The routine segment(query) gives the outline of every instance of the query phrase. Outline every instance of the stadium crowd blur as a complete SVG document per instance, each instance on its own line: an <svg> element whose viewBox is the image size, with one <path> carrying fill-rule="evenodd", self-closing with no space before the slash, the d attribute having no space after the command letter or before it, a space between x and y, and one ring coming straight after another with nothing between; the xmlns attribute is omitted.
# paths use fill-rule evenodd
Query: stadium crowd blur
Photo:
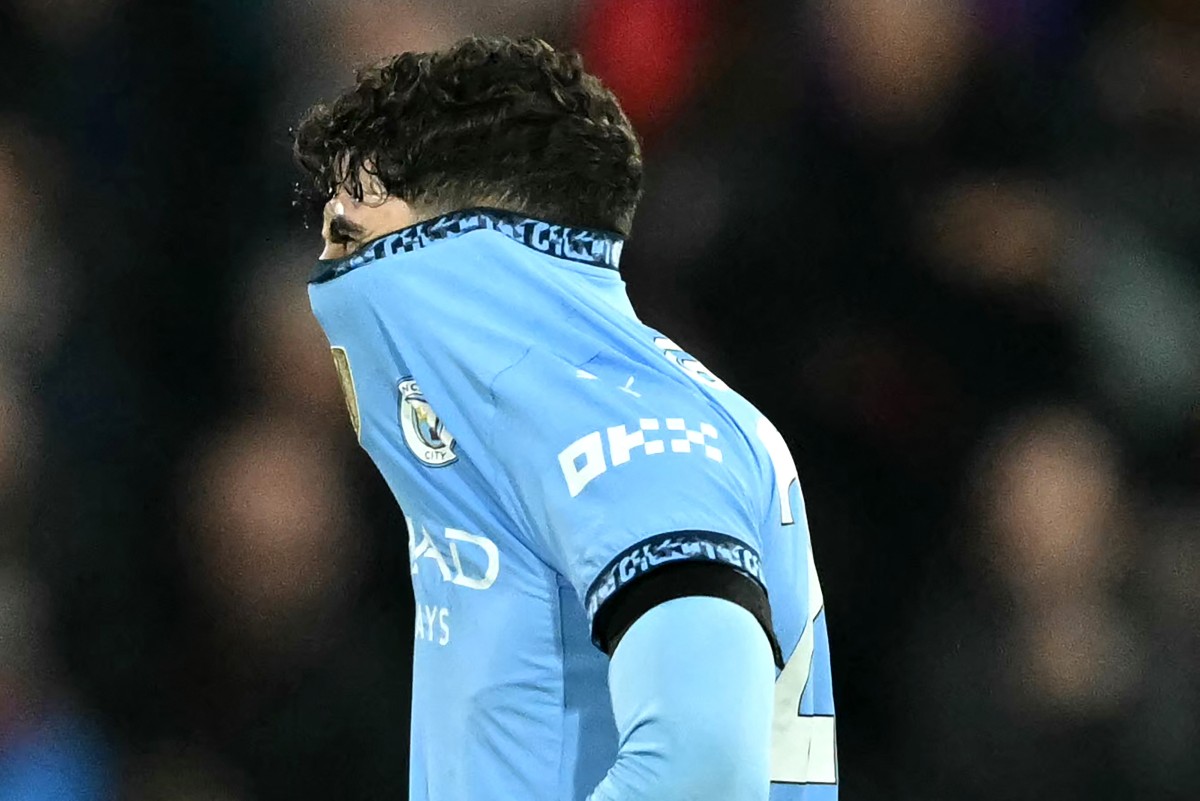
<svg viewBox="0 0 1200 801"><path fill-rule="evenodd" d="M623 266L642 317L671 334L776 420L797 455L830 616L844 799L1200 799L1200 6L1190 0L818 0L338 0L8 0L0 5L0 800L143 801L405 798L412 607L404 519L352 436L326 344L307 310L305 279L319 245L292 210L288 127L306 106L351 82L351 67L400 50L437 48L471 32L536 32L556 44L577 46L620 96L645 137L649 186Z"/></svg>

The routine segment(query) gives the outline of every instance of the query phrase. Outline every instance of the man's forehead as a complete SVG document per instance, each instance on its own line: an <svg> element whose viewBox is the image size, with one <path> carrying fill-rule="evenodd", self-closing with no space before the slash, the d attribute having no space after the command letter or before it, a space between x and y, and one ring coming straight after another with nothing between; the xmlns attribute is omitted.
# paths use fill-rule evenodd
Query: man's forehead
<svg viewBox="0 0 1200 801"><path fill-rule="evenodd" d="M356 198L348 186L339 187L326 203L324 207L324 216L328 221L331 217L352 214L363 207L375 208L384 204L390 197L386 190L382 186L377 184L373 186L364 182L361 187L362 191L361 198Z"/></svg>
<svg viewBox="0 0 1200 801"><path fill-rule="evenodd" d="M386 189L377 174L374 159L370 158L365 158L357 165L356 169L351 169L351 157L349 153L344 153L335 159L334 179L337 183L334 188L335 193L350 189L352 184L351 175L353 174L364 195L387 195Z"/></svg>
<svg viewBox="0 0 1200 801"><path fill-rule="evenodd" d="M364 172L360 174L361 199L356 198L350 187L344 184L336 188L334 193L325 204L324 213L326 218L343 215L361 205L373 207L380 205L388 199L389 195L382 183L377 177Z"/></svg>

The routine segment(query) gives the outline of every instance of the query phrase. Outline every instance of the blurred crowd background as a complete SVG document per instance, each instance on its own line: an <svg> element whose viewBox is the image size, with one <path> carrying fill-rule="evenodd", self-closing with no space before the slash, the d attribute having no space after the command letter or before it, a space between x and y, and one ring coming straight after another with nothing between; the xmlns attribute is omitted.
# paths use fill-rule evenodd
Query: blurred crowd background
<svg viewBox="0 0 1200 801"><path fill-rule="evenodd" d="M772 416L796 453L830 614L844 799L1200 799L1200 6L1192 0L136 0L3 0L0 13L0 800L242 801L405 798L412 608L404 519L351 434L325 341L308 313L304 280L320 246L292 208L289 127L305 107L351 83L353 67L402 50L439 48L470 32L533 33L576 48L621 97L645 138L649 185L623 267L642 317L668 332Z"/></svg>

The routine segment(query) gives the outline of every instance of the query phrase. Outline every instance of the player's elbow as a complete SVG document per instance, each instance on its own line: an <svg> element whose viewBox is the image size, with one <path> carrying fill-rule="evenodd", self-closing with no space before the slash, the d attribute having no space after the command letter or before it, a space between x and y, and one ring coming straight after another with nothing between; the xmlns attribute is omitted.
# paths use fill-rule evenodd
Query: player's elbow
<svg viewBox="0 0 1200 801"><path fill-rule="evenodd" d="M684 801L767 801L769 794L769 755L758 737L745 737L736 725L726 725L729 721L718 719L710 721L694 721L679 733L674 756L668 758L668 765L656 798Z"/></svg>
<svg viewBox="0 0 1200 801"><path fill-rule="evenodd" d="M724 715L700 702L692 713L676 717L656 716L645 720L623 748L613 769L591 801L767 801L769 794L769 756L766 737L757 731L747 731L745 716Z"/></svg>

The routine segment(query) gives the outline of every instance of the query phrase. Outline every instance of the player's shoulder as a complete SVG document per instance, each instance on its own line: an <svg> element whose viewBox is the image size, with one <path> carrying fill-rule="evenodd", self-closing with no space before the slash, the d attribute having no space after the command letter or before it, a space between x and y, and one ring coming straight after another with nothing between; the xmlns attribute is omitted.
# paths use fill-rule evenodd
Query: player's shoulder
<svg viewBox="0 0 1200 801"><path fill-rule="evenodd" d="M520 360L514 360L497 380L497 391L512 402L534 402L539 406L562 404L579 412L610 411L712 410L733 419L758 417L759 413L747 400L672 339L641 323L635 316L613 313L610 319L597 320L569 314L546 328L546 336L525 344Z"/></svg>
<svg viewBox="0 0 1200 801"><path fill-rule="evenodd" d="M615 347L611 343L582 357L550 344L530 346L522 358L497 378L491 394L496 415L493 428L496 440L532 453L547 447L555 453L595 447L602 441L616 463L624 463L632 453L644 451L648 454L696 452L718 461L746 449L752 430L753 410L734 391L712 392L672 361L661 348L643 349ZM753 457L747 454L731 464Z"/></svg>

